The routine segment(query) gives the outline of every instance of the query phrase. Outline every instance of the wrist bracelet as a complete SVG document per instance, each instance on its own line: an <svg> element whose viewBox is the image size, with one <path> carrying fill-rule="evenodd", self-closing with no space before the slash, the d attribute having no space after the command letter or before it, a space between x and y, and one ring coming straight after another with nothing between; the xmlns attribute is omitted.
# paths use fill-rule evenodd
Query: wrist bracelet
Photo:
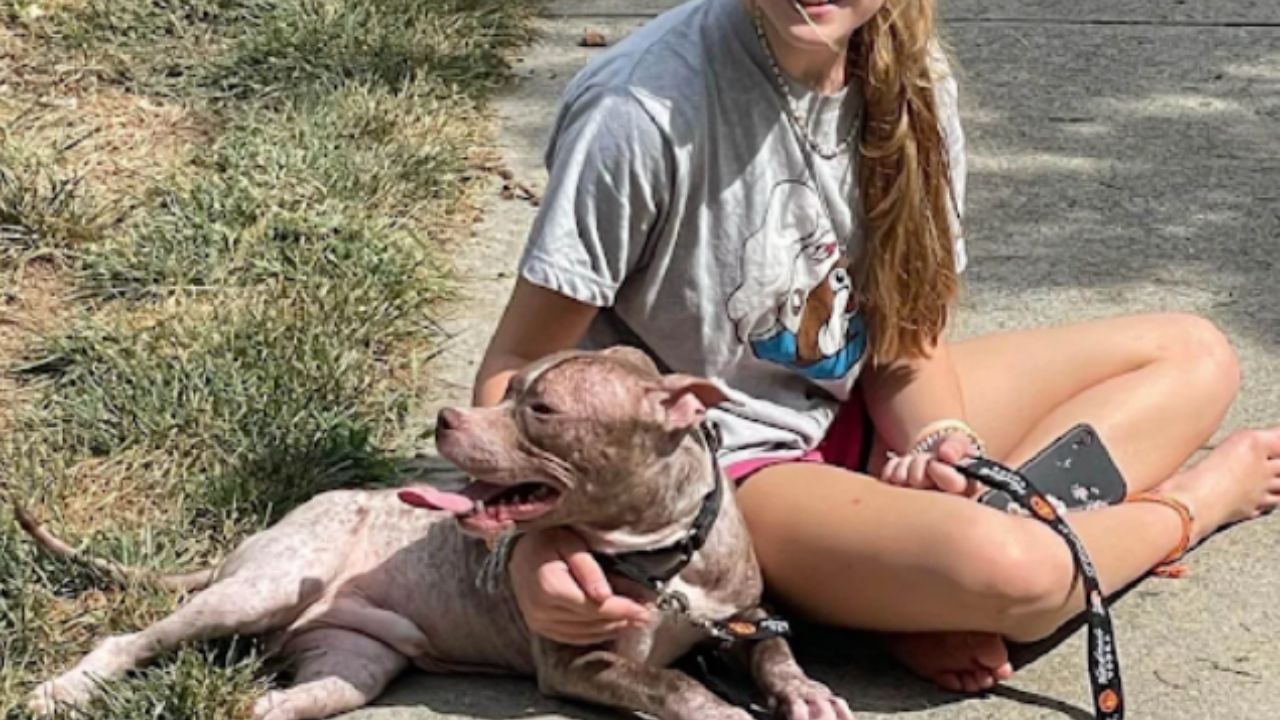
<svg viewBox="0 0 1280 720"><path fill-rule="evenodd" d="M985 455L985 445L975 431L964 421L957 419L943 419L931 423L921 430L916 439L912 444L909 451L912 454L928 454L933 453L946 437L953 433L961 433L968 437L979 455Z"/></svg>

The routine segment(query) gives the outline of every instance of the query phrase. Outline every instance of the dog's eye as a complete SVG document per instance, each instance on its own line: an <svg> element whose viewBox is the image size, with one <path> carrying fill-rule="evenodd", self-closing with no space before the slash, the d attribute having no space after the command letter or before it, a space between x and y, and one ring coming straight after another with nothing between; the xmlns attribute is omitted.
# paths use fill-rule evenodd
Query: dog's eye
<svg viewBox="0 0 1280 720"><path fill-rule="evenodd" d="M528 407L531 412L537 415L545 416L550 415L554 415L557 411L545 402L538 401L531 403Z"/></svg>

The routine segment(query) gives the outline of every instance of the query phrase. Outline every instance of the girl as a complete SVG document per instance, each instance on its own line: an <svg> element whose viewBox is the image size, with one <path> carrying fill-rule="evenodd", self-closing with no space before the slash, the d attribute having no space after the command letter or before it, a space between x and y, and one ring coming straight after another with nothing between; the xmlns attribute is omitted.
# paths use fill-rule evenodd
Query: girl
<svg viewBox="0 0 1280 720"><path fill-rule="evenodd" d="M941 337L965 261L961 227L966 168L954 85L935 36L933 0L697 0L663 14L578 74L564 97L547 157L551 179L520 267L520 279L478 374L475 402L498 403L514 370L546 354L577 345L631 344L647 350L667 370L720 378L733 401L712 412L724 435L722 463L734 480L771 593L813 620L884 632L897 658L950 691L980 691L1011 675L1003 641L1043 638L1084 607L1067 547L1046 525L980 505L950 463L977 451L1017 466L1078 421L1097 428L1138 501L1071 515L1071 523L1088 548L1108 593L1121 588L1225 524L1254 516L1280 502L1280 429L1237 433L1192 470L1176 471L1216 430L1238 388L1237 360L1225 338L1204 319L1173 315L1129 317L952 342ZM510 563L515 592L532 630L567 643L597 643L646 618L645 608L616 595L576 536L548 531L518 541Z"/></svg>

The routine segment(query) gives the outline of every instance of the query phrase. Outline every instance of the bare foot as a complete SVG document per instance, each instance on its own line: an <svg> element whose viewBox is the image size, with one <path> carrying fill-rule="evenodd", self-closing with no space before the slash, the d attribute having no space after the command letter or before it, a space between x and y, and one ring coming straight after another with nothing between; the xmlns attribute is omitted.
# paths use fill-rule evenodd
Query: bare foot
<svg viewBox="0 0 1280 720"><path fill-rule="evenodd" d="M1280 505L1280 427L1266 430L1247 430L1234 433L1196 466L1171 478L1156 488L1157 492L1181 500L1190 507L1195 516L1191 540L1194 545L1225 525L1255 518Z"/></svg>
<svg viewBox="0 0 1280 720"><path fill-rule="evenodd" d="M996 634L972 632L936 632L886 635L886 643L890 652L914 673L949 691L976 693L990 689L998 683L1009 679L1013 674L1004 640Z"/></svg>
<svg viewBox="0 0 1280 720"><path fill-rule="evenodd" d="M1156 492L1181 500L1190 507L1195 517L1191 539L1193 546L1225 525L1251 519L1280 506L1280 427L1264 430L1247 430L1234 433L1198 465L1173 477L1156 488ZM952 692L982 692L1011 677L1013 673L1003 639L994 634L970 632L892 634L886 637L886 645L893 655L916 674Z"/></svg>

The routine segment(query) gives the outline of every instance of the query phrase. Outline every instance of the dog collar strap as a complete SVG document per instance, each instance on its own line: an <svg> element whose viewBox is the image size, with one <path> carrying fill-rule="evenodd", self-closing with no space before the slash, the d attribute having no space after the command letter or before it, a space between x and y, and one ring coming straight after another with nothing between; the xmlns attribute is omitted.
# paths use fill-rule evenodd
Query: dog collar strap
<svg viewBox="0 0 1280 720"><path fill-rule="evenodd" d="M708 420L698 430L712 465L713 487L704 497L698 512L685 536L671 545L658 548L610 554L598 552L592 554L604 571L629 579L658 594L660 599L673 595L665 586L691 562L693 555L705 545L722 507L725 489L725 481L717 457L720 441L718 428ZM678 603L683 598L667 598Z"/></svg>
<svg viewBox="0 0 1280 720"><path fill-rule="evenodd" d="M593 556L606 572L623 576L659 594L664 592L666 583L679 574L691 561L694 554L704 546L719 514L723 502L724 482L718 468L714 475L714 485L704 498L692 525L684 537L670 545L658 548L611 554L596 552Z"/></svg>
<svg viewBox="0 0 1280 720"><path fill-rule="evenodd" d="M985 458L971 458L956 464L956 469L969 478L1006 493L1065 540L1072 555L1087 598L1086 618L1088 626L1088 663L1096 720L1122 720L1125 708L1121 677L1111 616L1104 600L1097 572L1083 544L1073 530L1044 495L1023 474Z"/></svg>

